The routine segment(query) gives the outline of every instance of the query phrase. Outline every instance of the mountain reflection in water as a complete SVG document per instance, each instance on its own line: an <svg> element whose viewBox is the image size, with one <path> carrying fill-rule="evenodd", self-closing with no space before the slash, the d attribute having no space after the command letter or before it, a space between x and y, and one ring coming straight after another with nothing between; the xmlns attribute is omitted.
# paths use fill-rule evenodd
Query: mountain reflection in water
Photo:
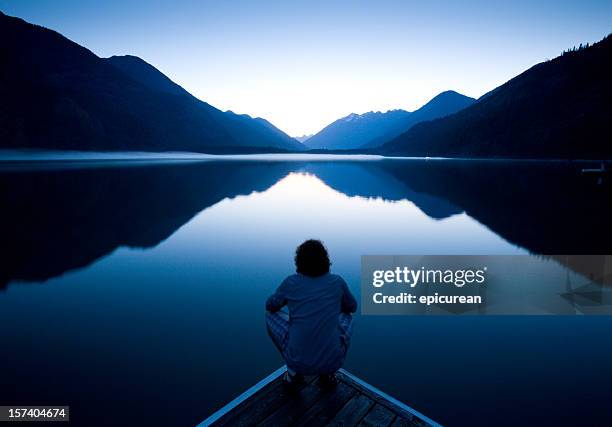
<svg viewBox="0 0 612 427"><path fill-rule="evenodd" d="M0 288L12 280L42 281L76 268L84 267L122 246L147 248L155 246L169 237L198 213L225 199L265 191L291 173L313 174L326 185L347 196L411 202L430 218L439 220L464 212L504 239L533 253L548 254L603 254L611 252L612 236L609 219L612 215L612 197L609 181L599 185L578 175L579 165L560 162L451 161L391 160L367 162L241 162L237 161L152 164L140 167L120 165L110 168L81 168L19 171L13 170L0 173L0 202L3 208L0 250L6 255L0 270ZM396 227L413 226L407 218L405 225L398 221Z"/></svg>

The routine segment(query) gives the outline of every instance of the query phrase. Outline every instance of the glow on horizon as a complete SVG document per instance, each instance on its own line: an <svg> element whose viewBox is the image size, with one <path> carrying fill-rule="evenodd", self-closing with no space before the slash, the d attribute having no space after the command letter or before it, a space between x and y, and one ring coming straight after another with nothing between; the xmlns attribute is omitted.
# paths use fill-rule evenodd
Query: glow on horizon
<svg viewBox="0 0 612 427"><path fill-rule="evenodd" d="M334 120L349 114L400 108L414 110L442 91L451 89L476 98L537 63L558 55L565 49L580 43L598 41L612 30L612 1L518 1L501 4L486 1L380 2L371 3L342 1L322 2L211 2L191 0L170 2L124 1L111 0L103 2L41 0L37 1L0 0L0 8L3 12L55 30L103 57L130 54L143 58L197 97L221 109L265 118L292 136L315 133Z"/></svg>

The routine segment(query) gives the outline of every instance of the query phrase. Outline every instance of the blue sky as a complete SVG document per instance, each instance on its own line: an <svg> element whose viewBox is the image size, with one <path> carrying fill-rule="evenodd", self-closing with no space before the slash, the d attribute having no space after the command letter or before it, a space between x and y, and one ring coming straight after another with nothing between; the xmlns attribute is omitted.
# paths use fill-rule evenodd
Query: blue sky
<svg viewBox="0 0 612 427"><path fill-rule="evenodd" d="M145 59L196 96L219 108L266 118L293 136L316 132L330 122L347 114L401 108L413 110L443 90L452 89L470 96L478 97L534 64L556 56L564 49L580 43L597 41L612 31L612 1L463 1L307 1L178 1L0 0L0 8L3 12L56 30L102 57L118 54L133 54Z"/></svg>

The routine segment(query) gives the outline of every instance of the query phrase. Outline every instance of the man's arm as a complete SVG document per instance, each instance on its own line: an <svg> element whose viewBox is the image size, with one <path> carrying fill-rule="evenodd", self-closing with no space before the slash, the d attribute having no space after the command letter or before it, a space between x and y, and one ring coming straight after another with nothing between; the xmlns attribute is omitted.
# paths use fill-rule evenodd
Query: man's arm
<svg viewBox="0 0 612 427"><path fill-rule="evenodd" d="M357 308L357 304L356 300L350 291L345 281L340 277L342 289L343 293L341 303L341 312L350 314L355 312Z"/></svg>
<svg viewBox="0 0 612 427"><path fill-rule="evenodd" d="M286 281L287 280L283 281L274 294L269 297L266 302L266 310L273 313L278 311L287 304L287 300L285 290L286 285Z"/></svg>

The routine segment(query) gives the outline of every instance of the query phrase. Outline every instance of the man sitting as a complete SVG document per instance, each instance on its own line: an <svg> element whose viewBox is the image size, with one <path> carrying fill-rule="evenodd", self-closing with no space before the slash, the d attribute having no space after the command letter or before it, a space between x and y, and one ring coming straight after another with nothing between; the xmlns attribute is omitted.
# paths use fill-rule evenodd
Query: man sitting
<svg viewBox="0 0 612 427"><path fill-rule="evenodd" d="M357 304L346 283L341 277L329 272L330 263L327 251L319 240L307 240L297 248L295 256L296 274L288 276L280 285L274 294L266 300L266 321L268 332L285 361L288 369L284 379L286 385L295 390L303 381L303 375L318 375L321 387L333 387L336 383L335 373L343 364L349 345L352 332L352 313L356 312ZM287 305L289 312L279 311Z"/></svg>

